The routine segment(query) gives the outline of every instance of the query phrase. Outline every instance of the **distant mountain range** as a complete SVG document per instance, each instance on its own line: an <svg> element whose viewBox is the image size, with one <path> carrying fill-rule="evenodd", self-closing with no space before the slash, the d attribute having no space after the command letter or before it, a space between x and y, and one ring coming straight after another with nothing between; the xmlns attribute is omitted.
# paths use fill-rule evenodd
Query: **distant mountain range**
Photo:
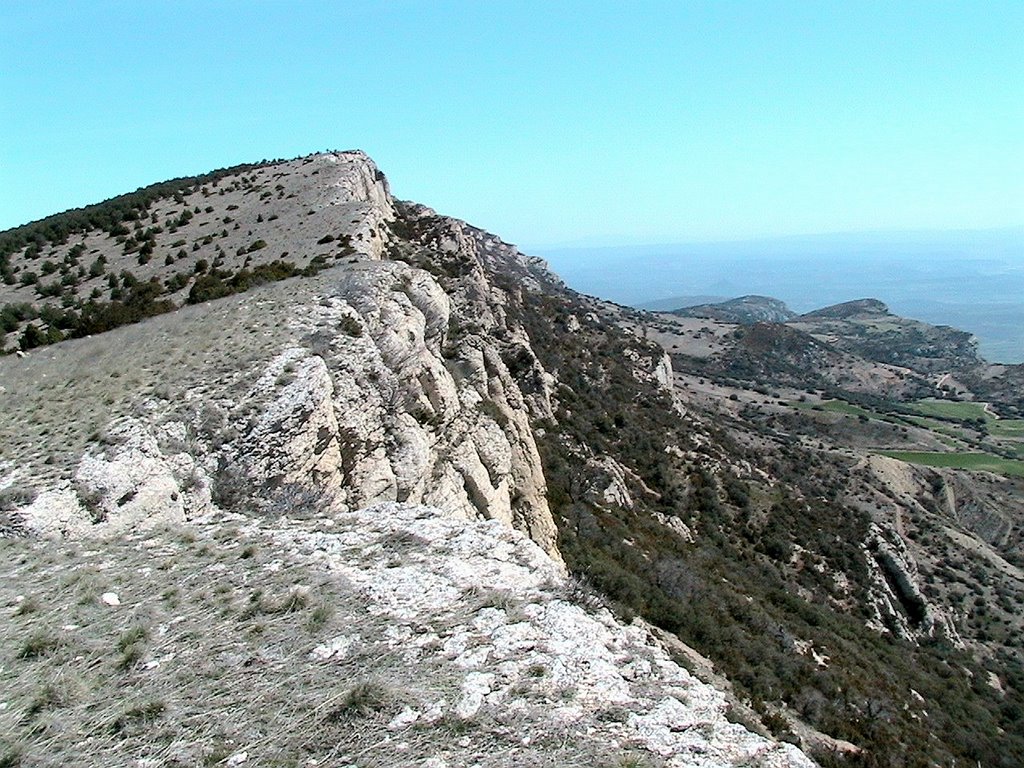
<svg viewBox="0 0 1024 768"><path fill-rule="evenodd" d="M964 329L978 336L981 355L994 362L1024 362L1024 227L1010 229L921 233L862 233L781 238L756 241L538 250L573 289L631 306L664 311L751 294L774 296L797 312L867 296L877 297L899 315Z"/></svg>

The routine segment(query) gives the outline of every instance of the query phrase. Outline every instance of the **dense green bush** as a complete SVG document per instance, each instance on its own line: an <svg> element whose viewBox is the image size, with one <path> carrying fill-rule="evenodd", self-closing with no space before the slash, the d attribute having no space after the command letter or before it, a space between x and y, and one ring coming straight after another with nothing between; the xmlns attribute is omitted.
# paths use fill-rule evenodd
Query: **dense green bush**
<svg viewBox="0 0 1024 768"><path fill-rule="evenodd" d="M294 263L280 260L275 260L266 264L259 265L251 269L243 268L233 275L229 272L217 270L197 278L189 294L188 303L193 304L212 300L233 294L246 291L256 286L289 278L300 274Z"/></svg>
<svg viewBox="0 0 1024 768"><path fill-rule="evenodd" d="M197 277L190 290L187 301L190 305L213 300L227 296L233 293L231 286L223 281L219 274L204 274Z"/></svg>

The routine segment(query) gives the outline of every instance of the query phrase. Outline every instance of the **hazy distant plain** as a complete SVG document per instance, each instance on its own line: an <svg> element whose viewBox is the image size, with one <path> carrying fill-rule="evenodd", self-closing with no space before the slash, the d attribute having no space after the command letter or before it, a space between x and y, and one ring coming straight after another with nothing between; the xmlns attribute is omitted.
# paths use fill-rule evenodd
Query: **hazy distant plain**
<svg viewBox="0 0 1024 768"><path fill-rule="evenodd" d="M845 301L867 297L883 300L894 313L939 325L950 325L977 335L982 356L993 362L1024 363L1024 228L996 230L934 233L877 233L811 236L756 241L592 248L535 249L573 289L631 306L661 309L749 294L769 295L784 301L798 313Z"/></svg>

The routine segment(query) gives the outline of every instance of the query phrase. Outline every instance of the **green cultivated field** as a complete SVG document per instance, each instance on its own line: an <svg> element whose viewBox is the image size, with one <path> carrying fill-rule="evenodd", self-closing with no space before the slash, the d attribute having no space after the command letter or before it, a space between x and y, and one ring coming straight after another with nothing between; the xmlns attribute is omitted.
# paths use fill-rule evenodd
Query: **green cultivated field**
<svg viewBox="0 0 1024 768"><path fill-rule="evenodd" d="M988 433L994 437L1011 438L1024 438L1024 420L1016 419L997 419L985 411L984 404L969 402L956 402L933 400L929 399L916 402L913 407L917 412L927 416L959 420L971 420L984 419Z"/></svg>
<svg viewBox="0 0 1024 768"><path fill-rule="evenodd" d="M896 451L884 450L877 453L911 463L920 464L929 466L971 470L987 471L999 474L1008 475L1024 476L1024 461L1005 459L986 453Z"/></svg>
<svg viewBox="0 0 1024 768"><path fill-rule="evenodd" d="M991 437L1012 440L1024 439L1024 420L996 419L984 412L984 404L930 400L920 401L912 406L920 415L878 413L842 400L835 399L816 403L794 403L796 407L880 420L896 424L913 425L929 430L940 440L955 450L949 452L925 451L878 450L877 453L911 463L929 466L992 472L998 474L1024 477L1024 460L1003 458L994 454L977 451L956 450L964 445L967 435L959 424L939 420L973 421L982 418ZM1024 459L1024 450L1018 450L1017 455ZM1002 448L1012 448L1015 443L1004 444Z"/></svg>
<svg viewBox="0 0 1024 768"><path fill-rule="evenodd" d="M823 400L819 403L806 402L800 403L791 403L796 407L804 409L815 410L837 413L858 417L863 416L867 418L897 423L901 419L885 414L881 414L839 399Z"/></svg>
<svg viewBox="0 0 1024 768"><path fill-rule="evenodd" d="M1009 438L1024 438L1024 420L1008 419L1003 419L999 420L988 420L987 427L990 435Z"/></svg>
<svg viewBox="0 0 1024 768"><path fill-rule="evenodd" d="M943 443L954 445L953 440L962 440L964 436L962 429L954 425L923 416L914 416L903 414L894 414L881 413L855 405L843 400L825 400L820 403L794 403L798 407L804 409L817 410L878 420L898 425L914 425L933 431Z"/></svg>
<svg viewBox="0 0 1024 768"><path fill-rule="evenodd" d="M987 421L991 418L986 412L983 404L971 402L957 402L934 400L920 400L913 405L914 410L924 415L957 420L970 420L983 419Z"/></svg>
<svg viewBox="0 0 1024 768"><path fill-rule="evenodd" d="M822 402L819 406L822 410L856 416L863 416L871 418L877 418L877 414L842 400L828 400Z"/></svg>
<svg viewBox="0 0 1024 768"><path fill-rule="evenodd" d="M919 401L909 406L920 416L907 413L881 413L836 398L818 403L796 402L790 404L804 410L815 410L883 421L898 425L912 425L929 430L941 441L953 448L961 447L971 438L964 422L975 422L982 418L989 436L1002 443L1002 449L1016 450L1016 454L1024 458L1024 419L998 419L987 413L983 403L946 401L929 399ZM903 460L934 466L948 466L966 469L980 469L1007 474L1024 474L1017 462L978 452L937 453L938 460L926 452L912 452L915 457Z"/></svg>
<svg viewBox="0 0 1024 768"><path fill-rule="evenodd" d="M932 419L932 418L913 416L901 416L902 420L929 430L937 435L958 440L964 440L964 430L954 425ZM949 440L942 440L949 445Z"/></svg>
<svg viewBox="0 0 1024 768"><path fill-rule="evenodd" d="M934 400L922 400L909 406L920 416L913 416L904 412L888 414L876 412L839 399L835 399L814 403L791 403L798 408L820 410L856 416L861 416L893 422L910 422L933 430L944 427L947 431L952 428L950 424L934 420L941 419L960 421L975 421L983 419L990 434L994 436L1024 438L1024 419L998 419L986 412L984 404L971 402L958 402Z"/></svg>

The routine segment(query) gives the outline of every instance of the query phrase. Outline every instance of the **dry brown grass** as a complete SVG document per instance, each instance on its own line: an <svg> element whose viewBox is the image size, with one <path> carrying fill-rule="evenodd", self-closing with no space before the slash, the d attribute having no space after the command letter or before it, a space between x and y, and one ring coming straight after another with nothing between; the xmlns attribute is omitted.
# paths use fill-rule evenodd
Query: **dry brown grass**
<svg viewBox="0 0 1024 768"><path fill-rule="evenodd" d="M415 765L430 757L444 755L449 765L578 767L657 766L648 754L637 764L628 751L590 736L577 726L546 721L549 701L528 699L532 713L487 707L468 720L451 715L390 730L387 724L407 706L423 711L441 699L454 706L464 672L438 656L413 656L387 639L388 617L367 612L364 600L344 580L294 552L284 551L269 533L244 524L221 522L201 528L170 529L120 540L94 540L78 544L16 539L0 539L0 690L0 766L213 766L245 751L249 764L277 766L324 765L386 766ZM481 607L471 594L437 619L437 630L468 622ZM310 657L312 648L342 635L352 640L347 655L322 662ZM121 605L109 606L100 599L105 592L117 592Z"/></svg>
<svg viewBox="0 0 1024 768"><path fill-rule="evenodd" d="M298 339L293 320L348 267L340 266L312 278L301 278L262 286L250 292L181 310L95 336L37 349L24 359L12 356L0 357L0 377L4 406L0 411L0 462L8 461L21 470L21 478L39 487L73 474L77 461L89 445L103 444L105 429L113 419L134 414L144 399L170 413L206 393L230 394L232 387L251 383L252 369Z"/></svg>
<svg viewBox="0 0 1024 768"><path fill-rule="evenodd" d="M5 707L0 712L0 733L5 734L0 760L25 765L117 765L148 757L163 765L212 765L240 749L264 756L269 764L301 764L310 753L322 750L323 728L316 727L319 712L353 695L353 680L360 676L385 691L388 670L395 663L373 638L380 628L367 621L359 628L365 638L352 664L311 662L307 655L317 643L347 629L345 617L359 614L358 599L343 584L305 566L271 562L272 550L255 534L217 535L216 529L195 536L170 530L150 537L76 545L11 539L0 541L5 567L0 599L6 616L0 646ZM351 717L337 719L329 729L340 742L367 722L391 716L402 699L381 697L382 706L351 705ZM100 600L105 591L119 594L121 606L108 606Z"/></svg>

